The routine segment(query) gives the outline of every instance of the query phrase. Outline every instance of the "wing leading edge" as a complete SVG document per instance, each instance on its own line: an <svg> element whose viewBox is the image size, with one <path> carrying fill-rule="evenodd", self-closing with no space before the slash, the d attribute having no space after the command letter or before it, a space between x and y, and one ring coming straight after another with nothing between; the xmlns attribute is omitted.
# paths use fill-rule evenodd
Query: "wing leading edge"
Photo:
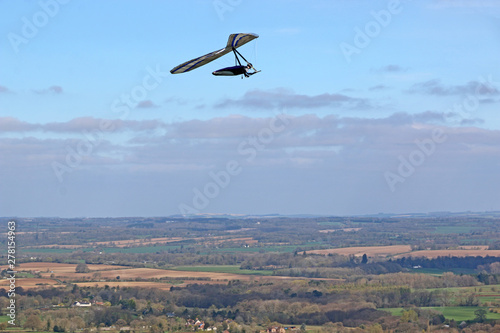
<svg viewBox="0 0 500 333"><path fill-rule="evenodd" d="M232 50L232 48L237 48L249 42L254 39L260 37L256 34L250 33L239 33L237 34L231 34L229 37L228 42L226 46L226 49L228 49Z"/></svg>
<svg viewBox="0 0 500 333"><path fill-rule="evenodd" d="M254 39L260 37L256 34L250 33L240 33L236 34L232 34L229 36L227 44L225 48L221 49L193 59L183 63L173 68L170 72L173 74L184 73L192 70L202 66L232 51L233 47L235 49L245 44Z"/></svg>

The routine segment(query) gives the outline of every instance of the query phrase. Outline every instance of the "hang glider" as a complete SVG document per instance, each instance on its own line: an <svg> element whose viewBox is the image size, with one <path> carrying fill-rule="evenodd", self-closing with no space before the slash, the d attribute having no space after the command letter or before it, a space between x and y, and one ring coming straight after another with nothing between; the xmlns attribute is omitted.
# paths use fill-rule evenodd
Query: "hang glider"
<svg viewBox="0 0 500 333"><path fill-rule="evenodd" d="M185 73L209 63L233 51L235 58L239 65L238 66L228 67L213 72L214 75L230 76L239 75L243 75L247 76L257 73L253 65L246 60L236 49L249 42L259 37L257 34L249 33L237 33L229 36L227 44L225 48L215 51L183 63L175 67L170 71L172 74ZM242 65L238 55L247 63L246 67ZM254 69L254 72L248 72L249 69Z"/></svg>

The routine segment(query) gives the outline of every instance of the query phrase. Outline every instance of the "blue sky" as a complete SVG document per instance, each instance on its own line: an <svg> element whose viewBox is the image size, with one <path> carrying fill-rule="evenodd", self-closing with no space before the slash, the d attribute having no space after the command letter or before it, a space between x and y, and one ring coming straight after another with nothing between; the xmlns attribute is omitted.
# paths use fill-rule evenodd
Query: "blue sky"
<svg viewBox="0 0 500 333"><path fill-rule="evenodd" d="M5 1L0 1L0 111L0 182L2 189L0 208L3 216L155 216L196 213L293 214L345 215L387 212L475 211L500 210L498 197L500 157L500 6L497 1L447 0L411 1L262 1L258 0L158 1L119 1L93 2L77 0ZM262 72L248 79L212 76L211 71L235 64L230 54L188 73L171 75L168 70L187 60L224 47L230 33L253 32L261 37L240 48L240 52Z"/></svg>

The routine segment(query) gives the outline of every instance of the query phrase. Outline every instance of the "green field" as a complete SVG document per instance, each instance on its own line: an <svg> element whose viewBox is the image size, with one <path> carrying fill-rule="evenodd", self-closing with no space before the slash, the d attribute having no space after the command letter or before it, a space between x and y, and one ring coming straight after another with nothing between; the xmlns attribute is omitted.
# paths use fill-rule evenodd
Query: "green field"
<svg viewBox="0 0 500 333"><path fill-rule="evenodd" d="M477 228L474 226L437 226L439 227L435 227L432 233L445 234L455 234L468 233Z"/></svg>
<svg viewBox="0 0 500 333"><path fill-rule="evenodd" d="M179 248L181 245L163 245L161 246L149 246L127 247L122 248L120 247L109 247L103 248L103 251L107 253L153 253L167 251ZM80 248L74 249L52 248L23 248L22 251L26 253L44 253L48 254L53 253L57 254L72 253L77 251L88 252L95 251L95 248Z"/></svg>
<svg viewBox="0 0 500 333"><path fill-rule="evenodd" d="M461 292L467 292L472 293L478 297L482 304L485 304L485 302L491 302L500 303L500 285L488 285L486 286L463 287L447 288L446 290L457 295ZM443 289L436 288L431 289L427 289L428 291L441 290Z"/></svg>
<svg viewBox="0 0 500 333"><path fill-rule="evenodd" d="M24 253L35 253L33 254L40 253L53 253L60 254L67 253L71 253L75 251L75 249L54 248L53 248L23 248L20 250Z"/></svg>
<svg viewBox="0 0 500 333"><path fill-rule="evenodd" d="M16 278L32 278L36 277L35 275L29 272L19 272L17 273L16 274Z"/></svg>
<svg viewBox="0 0 500 333"><path fill-rule="evenodd" d="M179 248L181 246L175 245L163 245L161 246L150 246L134 247L124 248L116 247L112 247L104 248L103 251L105 253L149 253L164 252L175 249Z"/></svg>
<svg viewBox="0 0 500 333"><path fill-rule="evenodd" d="M241 247L221 248L213 250L213 252L263 252L261 253L267 252L290 253L294 252L297 248L299 246L288 245L285 245L281 246L277 246L255 247Z"/></svg>
<svg viewBox="0 0 500 333"><path fill-rule="evenodd" d="M465 287L455 287L447 288L447 290L452 291L470 291L478 293L500 293L500 284L495 284L497 285L484 285ZM436 290L440 288L435 288L433 289L425 289L428 290Z"/></svg>
<svg viewBox="0 0 500 333"><path fill-rule="evenodd" d="M318 222L318 225L325 226L334 226L340 228L342 228L344 225L344 223L340 222Z"/></svg>
<svg viewBox="0 0 500 333"><path fill-rule="evenodd" d="M474 312L480 307L435 307L433 308L422 308L425 309L430 309L435 310L440 312L448 319L453 319L456 321L474 320L475 316ZM494 320L500 319L500 314L496 313L487 312L486 317L487 319ZM484 309L488 311L485 307Z"/></svg>
<svg viewBox="0 0 500 333"><path fill-rule="evenodd" d="M473 269L461 268L450 268L446 269L434 268L420 268L416 269L410 269L410 272L413 273L419 274L419 273L423 274L427 274L436 276L440 276L447 272L451 272L457 275L464 274L475 274L479 273L477 271Z"/></svg>
<svg viewBox="0 0 500 333"><path fill-rule="evenodd" d="M474 320L476 316L473 312L480 308L478 307L423 307L420 309L427 310L434 310L439 312L443 314L445 318L451 320L460 321ZM401 308L384 308L379 310L390 312L393 316L401 316L405 309ZM500 314L497 313L487 312L486 317L489 320L496 320L500 319ZM488 311L488 308L484 308L484 309Z"/></svg>
<svg viewBox="0 0 500 333"><path fill-rule="evenodd" d="M236 265L206 265L202 266L175 266L168 269L175 270L183 271L206 272L211 272L226 273L237 274L260 275L272 275L274 271L270 270L248 270L240 269L240 266Z"/></svg>

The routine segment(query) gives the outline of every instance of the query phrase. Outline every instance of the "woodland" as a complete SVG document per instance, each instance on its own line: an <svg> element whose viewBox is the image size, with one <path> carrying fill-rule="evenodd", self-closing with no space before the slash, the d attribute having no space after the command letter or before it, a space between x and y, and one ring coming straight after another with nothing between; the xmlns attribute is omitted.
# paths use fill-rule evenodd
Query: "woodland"
<svg viewBox="0 0 500 333"><path fill-rule="evenodd" d="M80 219L41 218L16 220L17 284L15 292L16 311L15 326L9 323L8 306L11 299L8 288L0 286L0 328L46 332L109 331L162 332L182 332L203 330L238 333L275 331L281 329L300 332L500 332L500 256L495 255L500 247L500 217L496 214L439 214L424 216L308 217L254 216L250 217L212 216L193 217ZM144 270L144 275L107 276L101 266ZM35 264L53 265L62 264L71 265L71 274L23 268ZM370 249L384 247L391 251L404 244L409 250L401 253L376 253ZM141 282L152 282L162 287L138 287ZM360 249L349 254L335 253L337 249ZM9 278L9 267L2 266L2 279ZM168 275L175 271L185 272L183 277ZM32 286L22 284L30 279L38 283ZM333 250L326 254L317 254L317 250ZM5 249L8 240L6 235L1 241ZM147 276L152 271L166 274ZM416 256L424 250L427 256ZM200 276L200 272L215 274ZM229 277L217 277L227 272Z"/></svg>

